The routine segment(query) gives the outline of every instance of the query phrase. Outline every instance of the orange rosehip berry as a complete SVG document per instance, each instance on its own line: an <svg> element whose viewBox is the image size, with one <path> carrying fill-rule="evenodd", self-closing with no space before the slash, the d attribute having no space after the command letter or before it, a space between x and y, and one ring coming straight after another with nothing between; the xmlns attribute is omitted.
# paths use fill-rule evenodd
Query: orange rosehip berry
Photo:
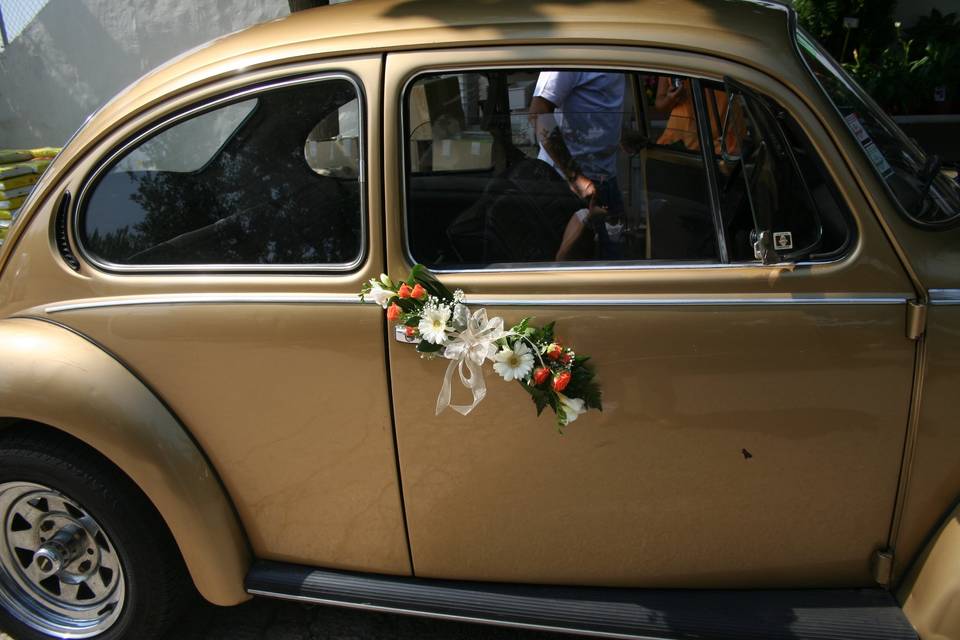
<svg viewBox="0 0 960 640"><path fill-rule="evenodd" d="M564 371L557 375L553 379L552 386L555 391L560 392L564 390L568 385L570 381L571 377L571 373L568 371Z"/></svg>
<svg viewBox="0 0 960 640"><path fill-rule="evenodd" d="M544 383L550 376L551 372L549 368L545 367L540 367L535 370L533 374L533 380L535 385L539 385Z"/></svg>
<svg viewBox="0 0 960 640"><path fill-rule="evenodd" d="M402 310L396 303L392 303L388 308L386 312L387 319L390 321L395 321L401 316Z"/></svg>

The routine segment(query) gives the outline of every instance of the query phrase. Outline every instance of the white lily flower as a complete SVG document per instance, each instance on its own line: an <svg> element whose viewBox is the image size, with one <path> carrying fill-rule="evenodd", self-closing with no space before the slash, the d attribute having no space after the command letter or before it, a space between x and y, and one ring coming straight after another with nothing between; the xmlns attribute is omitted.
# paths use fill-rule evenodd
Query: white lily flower
<svg viewBox="0 0 960 640"><path fill-rule="evenodd" d="M448 306L436 306L428 305L424 310L423 315L418 325L418 329L422 339L430 343L439 345L445 343L447 338L447 331L451 329L446 325L452 313Z"/></svg>
<svg viewBox="0 0 960 640"><path fill-rule="evenodd" d="M494 359L496 363L492 366L496 372L507 381L511 381L515 379L523 379L532 371L534 362L534 355L524 342L518 342L514 348L504 347L497 353Z"/></svg>
<svg viewBox="0 0 960 640"><path fill-rule="evenodd" d="M384 288L379 281L372 279L369 281L371 286L369 293L365 294L365 298L369 298L381 306L386 309L390 300L396 296L395 292Z"/></svg>
<svg viewBox="0 0 960 640"><path fill-rule="evenodd" d="M576 420L578 416L586 412L585 403L583 399L577 398L570 398L558 392L559 399L564 412L564 426Z"/></svg>

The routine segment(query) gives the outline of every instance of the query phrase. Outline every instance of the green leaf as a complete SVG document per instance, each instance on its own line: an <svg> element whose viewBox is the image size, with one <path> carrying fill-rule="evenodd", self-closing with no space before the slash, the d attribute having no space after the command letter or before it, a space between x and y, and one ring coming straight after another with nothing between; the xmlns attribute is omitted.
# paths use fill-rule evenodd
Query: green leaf
<svg viewBox="0 0 960 640"><path fill-rule="evenodd" d="M549 344L554 342L554 322L551 322L546 325L536 330L532 337L533 341L538 343Z"/></svg>
<svg viewBox="0 0 960 640"><path fill-rule="evenodd" d="M511 332L512 331L520 335L528 335L531 330L529 326L529 323L531 319L530 317L525 317L518 323L511 328Z"/></svg>
<svg viewBox="0 0 960 640"><path fill-rule="evenodd" d="M426 269L423 265L419 264L414 266L408 279L408 284L412 285L418 283L426 289L429 294L444 300L452 300L453 296L452 292L431 274Z"/></svg>
<svg viewBox="0 0 960 640"><path fill-rule="evenodd" d="M442 345L435 344L425 341L427 340L421 340L417 345L417 351L423 353L435 353L440 351L445 347Z"/></svg>
<svg viewBox="0 0 960 640"><path fill-rule="evenodd" d="M519 381L520 385L531 395L535 403L538 417L546 407L549 402L549 392L548 391L532 387L521 381Z"/></svg>
<svg viewBox="0 0 960 640"><path fill-rule="evenodd" d="M405 313L418 313L423 306L421 302L410 298L396 298L391 302L395 302Z"/></svg>

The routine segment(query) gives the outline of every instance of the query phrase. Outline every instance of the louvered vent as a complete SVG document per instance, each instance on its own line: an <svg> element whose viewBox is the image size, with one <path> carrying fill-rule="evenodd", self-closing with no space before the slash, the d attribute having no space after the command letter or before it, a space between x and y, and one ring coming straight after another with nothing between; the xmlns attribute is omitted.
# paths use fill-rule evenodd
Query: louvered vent
<svg viewBox="0 0 960 640"><path fill-rule="evenodd" d="M67 228L69 211L71 199L71 195L69 191L65 191L62 196L59 205L55 225L55 238L57 247L63 259L69 267L75 271L80 271L80 265L78 260L73 252L68 239L68 232Z"/></svg>

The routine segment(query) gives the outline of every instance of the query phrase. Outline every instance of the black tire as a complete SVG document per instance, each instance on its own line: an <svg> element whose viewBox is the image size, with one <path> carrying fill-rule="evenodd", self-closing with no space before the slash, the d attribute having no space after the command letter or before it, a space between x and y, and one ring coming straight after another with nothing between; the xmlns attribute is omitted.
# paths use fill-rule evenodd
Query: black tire
<svg viewBox="0 0 960 640"><path fill-rule="evenodd" d="M122 568L123 581L117 591L123 592L119 615L104 629L90 637L102 640L136 639L149 640L161 637L178 617L195 592L173 539L158 513L133 483L111 463L80 442L55 432L19 430L0 434L0 483L29 483L48 487L73 501L102 528L112 546ZM19 640L45 640L56 637L31 626L4 608L0 599L0 628ZM0 534L0 546L15 537L4 527ZM8 580L7 586L0 584L0 589L16 589ZM28 590L21 588L18 593L32 597ZM0 513L0 527L7 517Z"/></svg>

